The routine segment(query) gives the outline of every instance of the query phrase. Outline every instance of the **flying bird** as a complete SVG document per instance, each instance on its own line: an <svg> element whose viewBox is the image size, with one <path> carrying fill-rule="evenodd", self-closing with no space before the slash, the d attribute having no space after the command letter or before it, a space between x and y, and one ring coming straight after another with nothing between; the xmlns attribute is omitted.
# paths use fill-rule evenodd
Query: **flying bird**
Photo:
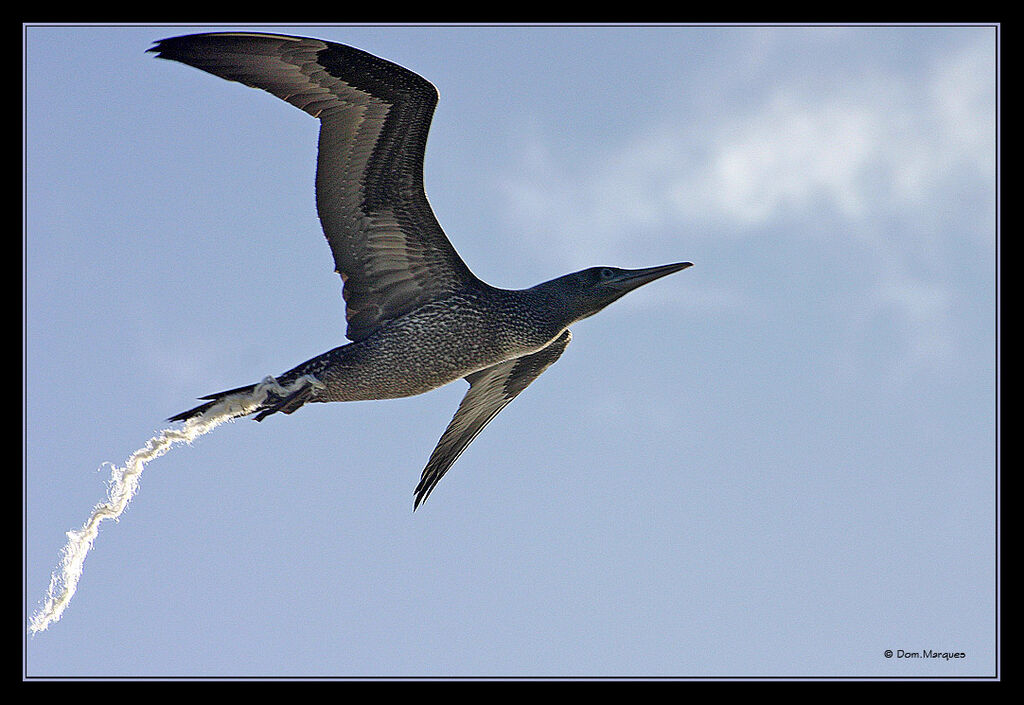
<svg viewBox="0 0 1024 705"><path fill-rule="evenodd" d="M157 41L150 52L247 86L262 89L321 120L315 184L317 211L341 279L349 342L298 365L275 379L291 393L270 394L252 414L257 422L279 411L290 415L306 403L399 398L423 393L464 377L471 385L430 457L415 490L414 509L423 502L466 447L497 414L561 356L572 338L569 325L594 314L637 287L691 266L688 261L641 269L591 267L525 289L511 290L492 287L474 276L450 243L428 203L423 187L423 161L428 131L439 94L433 85L412 71L355 48L318 39L248 32L220 32L175 37ZM226 396L254 391L256 384L202 397L207 402L170 418L183 422L205 412ZM307 375L316 382L298 383Z"/></svg>

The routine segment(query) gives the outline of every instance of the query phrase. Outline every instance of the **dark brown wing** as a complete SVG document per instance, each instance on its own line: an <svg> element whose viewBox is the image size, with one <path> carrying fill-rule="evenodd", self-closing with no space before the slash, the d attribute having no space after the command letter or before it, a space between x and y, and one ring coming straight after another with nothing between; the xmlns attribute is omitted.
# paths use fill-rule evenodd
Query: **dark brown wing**
<svg viewBox="0 0 1024 705"><path fill-rule="evenodd" d="M421 479L415 490L416 495L414 509L420 505L459 456L487 424L510 402L559 358L571 340L570 330L565 330L559 337L537 352L503 362L468 375L465 379L470 382L470 387L460 404L455 415L436 446L422 474Z"/></svg>
<svg viewBox="0 0 1024 705"><path fill-rule="evenodd" d="M476 281L449 242L433 214L423 190L423 158L429 127L438 95L432 84L409 70L352 47L314 39L265 34L232 32L190 35L161 40L151 49L158 57L182 62L223 78L267 91L321 120L316 181L317 209L339 273L344 283L343 296L346 302L347 338L361 340L383 324L431 300Z"/></svg>

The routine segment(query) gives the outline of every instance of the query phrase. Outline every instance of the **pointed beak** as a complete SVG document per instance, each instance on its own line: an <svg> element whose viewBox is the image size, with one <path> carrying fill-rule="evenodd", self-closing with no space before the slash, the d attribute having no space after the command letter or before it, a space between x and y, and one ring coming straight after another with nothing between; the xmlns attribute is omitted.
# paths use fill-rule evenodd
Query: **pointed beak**
<svg viewBox="0 0 1024 705"><path fill-rule="evenodd" d="M608 282L609 285L625 293L660 278L693 266L691 262L678 263L634 270L627 270L617 279Z"/></svg>

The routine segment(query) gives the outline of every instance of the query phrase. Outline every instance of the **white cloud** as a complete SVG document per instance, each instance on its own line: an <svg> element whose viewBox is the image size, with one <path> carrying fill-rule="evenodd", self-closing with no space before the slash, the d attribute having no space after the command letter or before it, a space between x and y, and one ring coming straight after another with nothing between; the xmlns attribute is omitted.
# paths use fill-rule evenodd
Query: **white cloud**
<svg viewBox="0 0 1024 705"><path fill-rule="evenodd" d="M780 85L765 101L740 112L722 105L723 119L714 125L678 124L673 116L622 142L575 169L552 158L546 141L534 131L530 136L529 156L519 179L505 183L509 217L527 229L546 228L549 222L561 222L572 232L612 242L638 228L715 223L723 229L744 231L783 219L817 218L824 206L851 220L876 217L882 209L924 208L929 200L942 197L943 179L992 177L994 128L991 60L985 47L966 49L937 63L922 82L900 76L865 75L858 85L839 85L829 94L810 93L797 85Z"/></svg>
<svg viewBox="0 0 1024 705"><path fill-rule="evenodd" d="M915 75L866 71L857 82L843 81L827 92L783 81L759 101L740 109L722 104L716 124L680 123L675 115L653 120L641 132L609 146L586 163L570 165L553 158L546 139L534 131L521 177L503 184L509 222L524 239L548 257L560 256L568 266L600 260L635 250L638 232L679 231L691 244L702 239L774 237L835 238L837 247L855 247L886 263L865 287L864 300L902 322L909 355L918 363L932 367L952 359L948 320L953 292L946 281L928 277L928 270L943 237L951 247L991 243L994 210L961 205L961 194L991 191L994 163L994 58L990 42L935 57ZM951 213L959 218L959 232L943 232ZM550 223L559 223L559 238L550 238ZM840 234L822 223L841 223ZM739 294L726 299L749 300L751 296ZM980 237L963 232L964 224Z"/></svg>
<svg viewBox="0 0 1024 705"><path fill-rule="evenodd" d="M696 193L697 198L686 199L695 209L711 207L717 220L743 226L763 225L781 214L814 211L824 200L847 217L863 216L866 203L858 183L865 171L879 159L880 117L868 108L838 96L819 102L785 92L780 92L756 114L723 128L716 136L717 146L706 173L700 175L703 186ZM694 191L699 185L690 183L688 191Z"/></svg>

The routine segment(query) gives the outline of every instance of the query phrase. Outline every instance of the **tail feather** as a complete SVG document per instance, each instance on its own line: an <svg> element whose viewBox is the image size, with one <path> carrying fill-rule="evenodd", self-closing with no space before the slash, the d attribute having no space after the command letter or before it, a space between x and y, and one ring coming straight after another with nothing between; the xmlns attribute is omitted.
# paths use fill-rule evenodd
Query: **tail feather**
<svg viewBox="0 0 1024 705"><path fill-rule="evenodd" d="M306 375L283 387L270 376L260 385L249 385L204 396L199 399L210 400L198 406L170 417L169 421L187 421L203 414L229 397L236 396L242 397L243 406L238 409L236 416L243 416L255 414L254 420L261 421L269 415L279 412L291 414L313 398L317 388L324 386L313 377ZM262 401L250 397L257 393L261 395Z"/></svg>
<svg viewBox="0 0 1024 705"><path fill-rule="evenodd" d="M217 404L224 398L232 395L241 394L251 394L255 389L257 385L250 385L200 397L201 399L210 401L168 418L168 422L180 421L185 422L192 418L202 414Z"/></svg>
<svg viewBox="0 0 1024 705"><path fill-rule="evenodd" d="M167 421L173 422L180 421L184 422L203 413L213 406L217 402L211 401L168 418Z"/></svg>

